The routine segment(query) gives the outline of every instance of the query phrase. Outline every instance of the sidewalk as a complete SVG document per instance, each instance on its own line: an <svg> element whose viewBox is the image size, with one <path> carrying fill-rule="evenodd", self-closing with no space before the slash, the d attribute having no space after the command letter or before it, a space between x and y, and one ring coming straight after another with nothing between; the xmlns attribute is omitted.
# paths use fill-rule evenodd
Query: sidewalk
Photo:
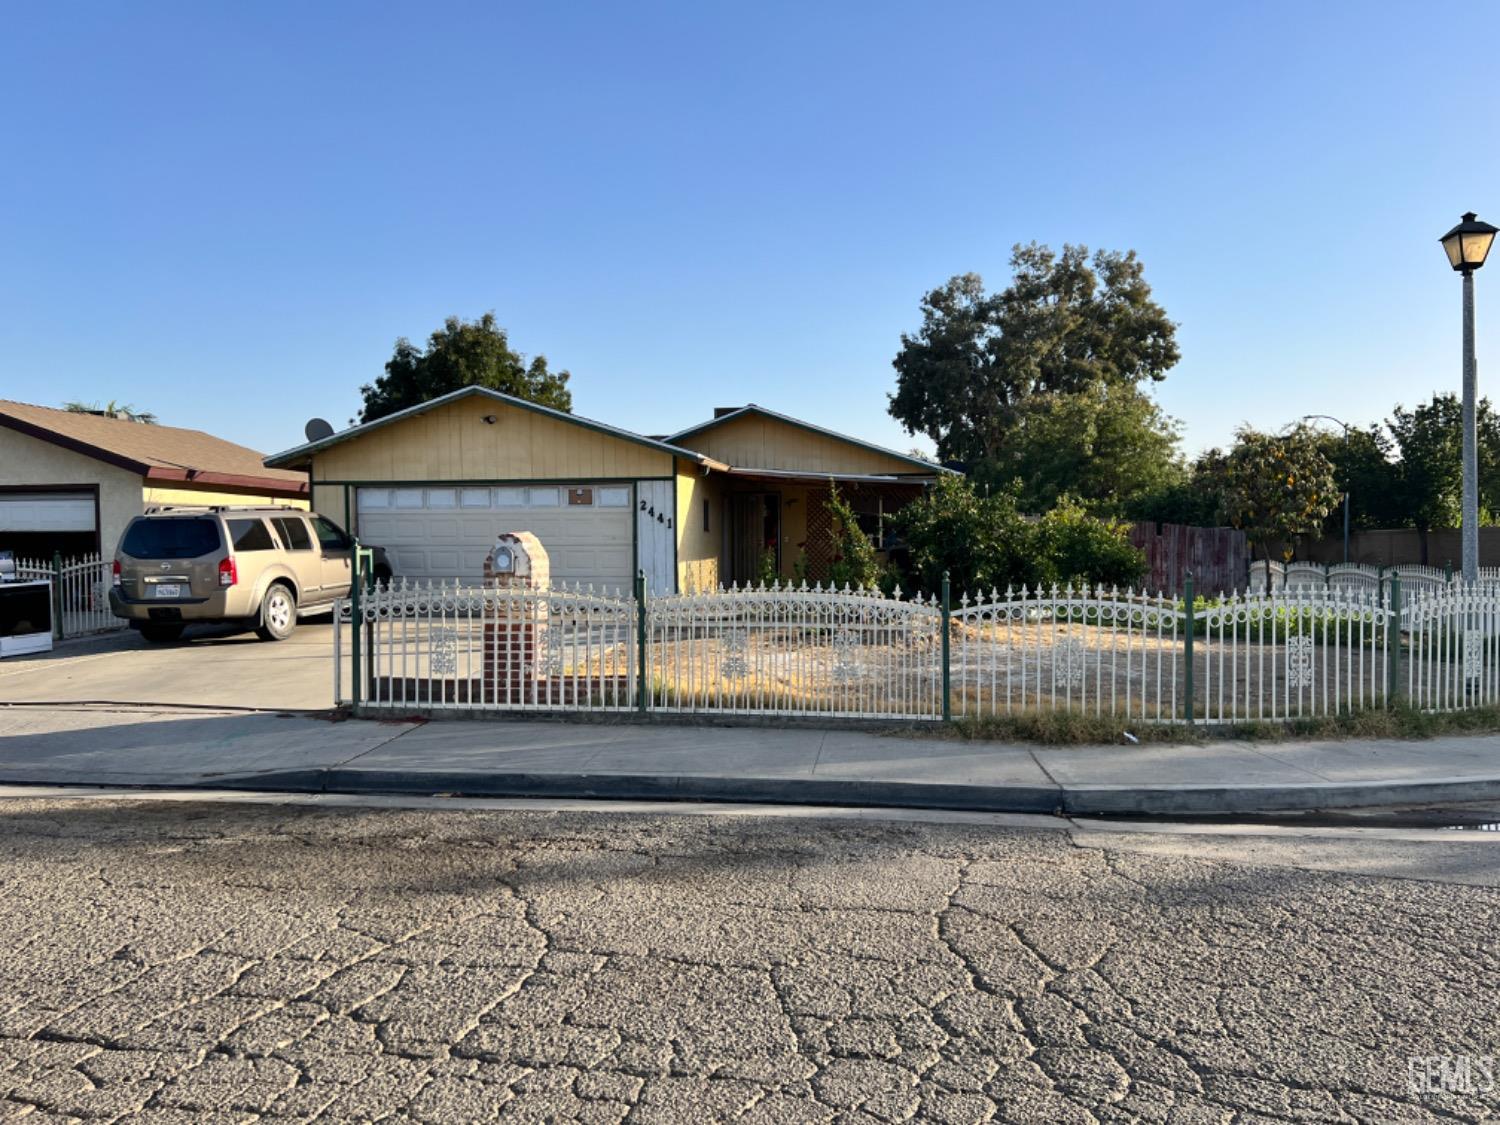
<svg viewBox="0 0 1500 1125"><path fill-rule="evenodd" d="M1089 814L1212 814L1500 799L1500 738L1491 736L1405 741L1239 743L1048 748L883 735L859 731L521 721L382 722L148 707L0 707L0 783L180 786L316 792L710 800L903 806L993 811Z"/></svg>

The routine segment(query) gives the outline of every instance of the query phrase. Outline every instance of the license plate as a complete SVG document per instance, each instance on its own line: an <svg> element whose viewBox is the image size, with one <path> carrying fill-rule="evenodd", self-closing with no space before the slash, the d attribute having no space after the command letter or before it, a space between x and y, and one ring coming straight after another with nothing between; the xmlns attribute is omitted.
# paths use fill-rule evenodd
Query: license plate
<svg viewBox="0 0 1500 1125"><path fill-rule="evenodd" d="M182 588L180 584L158 584L154 587L155 591L154 596L159 599L166 598L177 598L181 597Z"/></svg>

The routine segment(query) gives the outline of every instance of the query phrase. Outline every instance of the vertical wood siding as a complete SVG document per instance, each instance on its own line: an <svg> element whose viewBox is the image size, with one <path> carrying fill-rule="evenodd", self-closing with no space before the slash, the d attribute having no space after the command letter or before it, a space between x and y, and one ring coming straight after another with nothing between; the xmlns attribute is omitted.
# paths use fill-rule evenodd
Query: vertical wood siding
<svg viewBox="0 0 1500 1125"><path fill-rule="evenodd" d="M366 481L507 480L631 478L672 475L672 455L579 425L480 397L470 397L403 420L332 447L313 456L313 479ZM496 415L496 424L484 423L485 415Z"/></svg>
<svg viewBox="0 0 1500 1125"><path fill-rule="evenodd" d="M839 473L880 474L909 474L921 471L908 462L859 446L834 436L816 433L778 420L757 415L746 415L685 438L682 443L686 447L737 467Z"/></svg>

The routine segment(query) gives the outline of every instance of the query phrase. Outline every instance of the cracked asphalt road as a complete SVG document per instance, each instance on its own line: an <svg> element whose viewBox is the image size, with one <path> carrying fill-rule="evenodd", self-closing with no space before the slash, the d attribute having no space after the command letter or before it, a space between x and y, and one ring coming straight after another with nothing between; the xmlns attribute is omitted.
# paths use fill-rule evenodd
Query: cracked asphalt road
<svg viewBox="0 0 1500 1125"><path fill-rule="evenodd" d="M1500 890L1076 845L1067 833L955 825L573 813L318 809L265 805L20 800L0 808L0 1117L180 1122L279 1120L881 1121L1044 1122L1478 1121L1500 1116L1500 1093L1410 1093L1408 1057L1499 1055Z"/></svg>

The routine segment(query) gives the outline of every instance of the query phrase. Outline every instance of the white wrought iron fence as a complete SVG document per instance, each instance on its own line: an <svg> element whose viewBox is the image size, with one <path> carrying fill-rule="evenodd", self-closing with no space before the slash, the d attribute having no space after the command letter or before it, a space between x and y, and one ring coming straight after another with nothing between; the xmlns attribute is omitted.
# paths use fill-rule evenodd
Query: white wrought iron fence
<svg viewBox="0 0 1500 1125"><path fill-rule="evenodd" d="M1132 590L1075 588L995 591L977 597L900 599L875 592L786 586L720 590L652 598L563 588L541 591L398 581L339 604L341 619L352 619L352 695L342 692L344 641L335 631L335 679L340 698L363 710L625 711L918 720L977 718L1055 711L1114 716L1145 723L1287 721L1386 706L1403 697L1424 711L1500 705L1500 584L1426 587L1408 596L1398 581L1383 590L1295 585L1289 589L1184 599Z"/></svg>
<svg viewBox="0 0 1500 1125"><path fill-rule="evenodd" d="M636 625L634 600L582 589L521 590L402 580L364 594L355 612L353 598L338 603L338 620L357 619L350 646L356 677L355 700L365 707L380 710L426 709L611 711L636 706Z"/></svg>
<svg viewBox="0 0 1500 1125"><path fill-rule="evenodd" d="M114 616L109 606L109 593L112 580L112 561L95 554L80 558L47 560L27 559L16 560L17 578L24 580L50 580L53 585L54 632L58 637L67 638L128 628L128 622Z"/></svg>
<svg viewBox="0 0 1500 1125"><path fill-rule="evenodd" d="M1453 711L1500 704L1500 590L1490 582L1473 586L1455 586L1420 593L1402 608L1402 618L1406 639L1405 677L1402 687L1412 706L1425 711Z"/></svg>
<svg viewBox="0 0 1500 1125"><path fill-rule="evenodd" d="M932 599L901 600L873 590L857 591L777 585L767 588L738 588L653 598L647 602L645 644L649 708L658 711L861 718L937 719L942 717L941 609Z"/></svg>
<svg viewBox="0 0 1500 1125"><path fill-rule="evenodd" d="M1269 571L1269 591L1276 592L1308 588L1362 591L1384 596L1389 590L1390 579L1399 577L1406 592L1443 589L1461 581L1460 577L1440 567L1406 564L1387 567L1352 563L1327 565L1309 562L1282 563L1256 559L1250 564L1247 593L1265 593L1268 589L1267 575ZM1500 582L1500 567L1480 568L1480 582Z"/></svg>
<svg viewBox="0 0 1500 1125"><path fill-rule="evenodd" d="M1392 613L1378 592L1298 586L1281 593L1232 595L1193 610L1193 718L1209 723L1276 721L1332 715L1382 705L1386 699L1390 644L1400 639L1390 628Z"/></svg>
<svg viewBox="0 0 1500 1125"><path fill-rule="evenodd" d="M1025 587L973 599L964 594L952 614L949 674L952 714L977 717L1042 710L1063 710L1136 717L1149 721L1173 721L1177 715L1181 658L1179 603L1174 599L1129 590L1073 588L1028 591Z"/></svg>

